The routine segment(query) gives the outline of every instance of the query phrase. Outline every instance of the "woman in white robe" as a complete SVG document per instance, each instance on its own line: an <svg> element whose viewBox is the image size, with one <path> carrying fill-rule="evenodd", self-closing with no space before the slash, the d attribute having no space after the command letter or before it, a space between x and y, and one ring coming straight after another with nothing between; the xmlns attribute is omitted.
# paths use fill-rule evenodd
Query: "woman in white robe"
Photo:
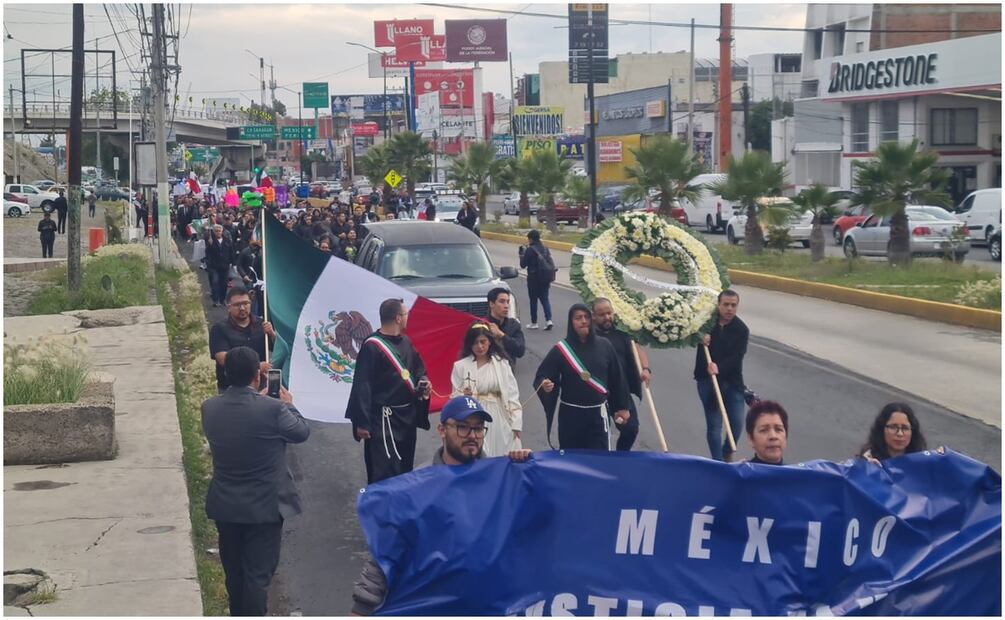
<svg viewBox="0 0 1005 620"><path fill-rule="evenodd" d="M483 444L486 457L502 456L513 450L521 449L522 411L517 383L505 352L499 343L492 338L488 326L482 322L475 322L469 329L465 336L460 359L454 364L452 372L452 396L463 394L474 397L493 418Z"/></svg>

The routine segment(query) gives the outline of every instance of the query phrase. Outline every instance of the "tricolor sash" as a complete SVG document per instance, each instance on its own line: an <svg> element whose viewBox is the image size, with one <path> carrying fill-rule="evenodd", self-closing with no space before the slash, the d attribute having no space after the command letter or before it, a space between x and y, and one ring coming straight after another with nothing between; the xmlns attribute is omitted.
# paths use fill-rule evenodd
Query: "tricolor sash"
<svg viewBox="0 0 1005 620"><path fill-rule="evenodd" d="M371 342L381 350L387 359L395 369L396 372L402 379L411 392L415 393L416 387L409 370L405 366L401 360L395 348L379 336L375 335L369 338L366 342Z"/></svg>
<svg viewBox="0 0 1005 620"><path fill-rule="evenodd" d="M607 396L608 390L606 386L592 375L571 347L565 340L560 340L556 346L570 366L572 367L576 375L589 386L603 396Z"/></svg>

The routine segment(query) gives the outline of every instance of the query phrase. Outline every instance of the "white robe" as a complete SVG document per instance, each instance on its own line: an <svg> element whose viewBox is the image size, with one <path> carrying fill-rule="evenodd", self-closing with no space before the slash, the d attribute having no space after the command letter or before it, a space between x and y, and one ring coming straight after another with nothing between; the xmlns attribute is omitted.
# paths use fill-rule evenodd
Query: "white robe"
<svg viewBox="0 0 1005 620"><path fill-rule="evenodd" d="M473 395L493 418L486 436L483 449L487 457L502 456L513 450L522 448L521 441L515 437L513 431L522 431L522 411L517 382L509 363L497 357L493 357L489 363L478 369L474 356L469 356L454 363L451 379L453 396L463 394L465 387L470 385Z"/></svg>

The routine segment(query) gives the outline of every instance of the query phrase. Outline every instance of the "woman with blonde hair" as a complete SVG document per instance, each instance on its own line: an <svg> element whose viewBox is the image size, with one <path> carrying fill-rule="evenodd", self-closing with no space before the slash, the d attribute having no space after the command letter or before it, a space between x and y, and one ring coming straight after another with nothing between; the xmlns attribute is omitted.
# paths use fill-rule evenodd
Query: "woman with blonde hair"
<svg viewBox="0 0 1005 620"><path fill-rule="evenodd" d="M487 457L502 456L513 450L521 449L522 410L517 383L507 355L499 342L492 338L488 324L477 320L469 328L465 336L459 359L454 365L451 377L452 387L452 396L463 395L474 397L492 417L493 421L485 438L483 451Z"/></svg>

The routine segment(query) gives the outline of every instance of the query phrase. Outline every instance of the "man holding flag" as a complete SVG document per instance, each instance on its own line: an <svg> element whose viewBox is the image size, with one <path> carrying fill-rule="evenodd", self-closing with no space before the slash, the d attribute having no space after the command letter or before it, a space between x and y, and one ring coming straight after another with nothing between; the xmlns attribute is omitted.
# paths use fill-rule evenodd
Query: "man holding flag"
<svg viewBox="0 0 1005 620"><path fill-rule="evenodd" d="M429 431L430 424L428 419L430 388L423 361L404 332L408 322L408 311L401 299L387 299L379 306L380 328L364 341L357 358L346 416L352 423L355 440L364 442L364 455L368 484L412 471L418 427Z"/></svg>

